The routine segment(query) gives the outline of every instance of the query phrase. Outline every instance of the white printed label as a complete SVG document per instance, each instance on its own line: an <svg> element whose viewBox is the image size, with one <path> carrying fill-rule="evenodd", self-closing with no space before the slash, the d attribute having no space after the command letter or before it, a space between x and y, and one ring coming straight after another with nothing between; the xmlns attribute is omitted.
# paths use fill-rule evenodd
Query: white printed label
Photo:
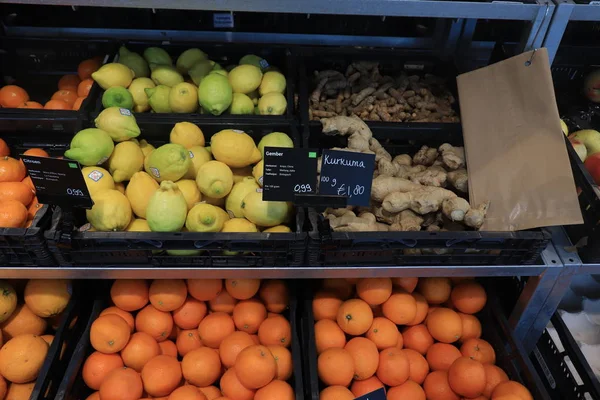
<svg viewBox="0 0 600 400"><path fill-rule="evenodd" d="M233 28L234 26L234 22L232 13L214 13L213 16L213 24L214 28Z"/></svg>
<svg viewBox="0 0 600 400"><path fill-rule="evenodd" d="M158 169L153 167L151 167L150 170L152 174L153 175L157 178L160 178L160 174Z"/></svg>
<svg viewBox="0 0 600 400"><path fill-rule="evenodd" d="M88 173L88 178L89 178L94 181L97 182L104 176L102 172L97 170L93 170L89 175Z"/></svg>
<svg viewBox="0 0 600 400"><path fill-rule="evenodd" d="M258 193L262 193L263 191L263 189L261 188L257 188L256 191Z"/></svg>
<svg viewBox="0 0 600 400"><path fill-rule="evenodd" d="M102 164L109 159L107 158L109 157L102 157L97 164L97 165L101 165Z"/></svg>
<svg viewBox="0 0 600 400"><path fill-rule="evenodd" d="M126 116L130 116L132 115L130 110L122 108L119 109L119 110L121 114L122 115Z"/></svg>
<svg viewBox="0 0 600 400"><path fill-rule="evenodd" d="M259 176L258 182L260 186L263 186L263 176L261 176L260 178Z"/></svg>
<svg viewBox="0 0 600 400"><path fill-rule="evenodd" d="M269 64L266 60L262 59L261 59L259 63L259 64L262 69L266 69L269 68L270 65Z"/></svg>
<svg viewBox="0 0 600 400"><path fill-rule="evenodd" d="M190 158L194 158L194 155L192 151L189 151L189 154Z"/></svg>

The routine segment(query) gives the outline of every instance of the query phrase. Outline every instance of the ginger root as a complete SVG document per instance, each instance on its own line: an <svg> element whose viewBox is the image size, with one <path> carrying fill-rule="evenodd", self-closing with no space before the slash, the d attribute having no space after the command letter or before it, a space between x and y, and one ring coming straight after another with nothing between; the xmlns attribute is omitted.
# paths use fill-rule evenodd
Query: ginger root
<svg viewBox="0 0 600 400"><path fill-rule="evenodd" d="M376 201L381 202L390 194L396 192L406 192L419 190L423 186L406 179L383 175L379 175L372 181L371 198ZM401 209L395 212L403 211Z"/></svg>
<svg viewBox="0 0 600 400"><path fill-rule="evenodd" d="M470 211L470 206L468 202L464 199L459 197L455 197L444 200L442 204L442 209L443 215L452 221L463 221L466 214Z"/></svg>
<svg viewBox="0 0 600 400"><path fill-rule="evenodd" d="M383 209L389 212L394 213L409 209L421 215L439 210L444 200L457 197L454 192L438 187L424 186L418 185L417 190L401 191L395 191L385 197L382 203Z"/></svg>
<svg viewBox="0 0 600 400"><path fill-rule="evenodd" d="M418 183L423 185L428 186L444 187L446 183L447 177L447 173L442 167L436 166L432 166L420 172L411 174L409 177L412 182Z"/></svg>
<svg viewBox="0 0 600 400"><path fill-rule="evenodd" d="M483 225L486 214L490 204L489 201L479 205L475 208L471 208L465 215L464 220L465 225L478 229Z"/></svg>
<svg viewBox="0 0 600 400"><path fill-rule="evenodd" d="M447 143L443 143L438 149L442 157L443 162L445 166L449 169L454 170L465 167L465 158L464 147L455 147Z"/></svg>
<svg viewBox="0 0 600 400"><path fill-rule="evenodd" d="M390 227L389 231L421 231L421 226L424 220L422 216L416 214L410 210L404 210L395 216L393 224Z"/></svg>
<svg viewBox="0 0 600 400"><path fill-rule="evenodd" d="M452 186L458 190L464 193L468 193L468 175L466 169L462 168L447 173L447 180L450 184Z"/></svg>
<svg viewBox="0 0 600 400"><path fill-rule="evenodd" d="M372 213L365 212L357 216L352 212L349 212L340 217L330 214L326 217L329 221L331 228L335 231L355 232L388 230L387 225L377 223L376 218Z"/></svg>
<svg viewBox="0 0 600 400"><path fill-rule="evenodd" d="M436 160L438 156L438 150L434 148L430 148L424 145L415 155L413 158L413 163L417 165L422 165L429 166L433 165Z"/></svg>

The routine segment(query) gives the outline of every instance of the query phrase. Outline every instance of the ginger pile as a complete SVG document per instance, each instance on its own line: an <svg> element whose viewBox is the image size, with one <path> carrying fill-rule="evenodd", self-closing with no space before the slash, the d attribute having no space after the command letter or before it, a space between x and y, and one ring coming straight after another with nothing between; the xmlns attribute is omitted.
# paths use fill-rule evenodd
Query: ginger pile
<svg viewBox="0 0 600 400"><path fill-rule="evenodd" d="M422 77L415 75L407 75L403 72L395 77L380 74L379 63L363 61L350 64L344 73L334 70L315 71L315 88L310 96L309 116L312 121L338 116L357 116L363 120L376 121L405 122L459 122L459 118L452 106L455 102L455 98L446 87L444 79L427 73Z"/></svg>
<svg viewBox="0 0 600 400"><path fill-rule="evenodd" d="M356 116L350 117L340 116L321 120L324 134L348 136L348 146L337 150L375 154L376 168L372 184L370 207L349 207L341 209L327 209L324 213L333 231L418 231L422 230L433 231L464 230L468 228L478 229L482 226L490 202L472 207L467 200L459 196L468 193L468 177L465 162L464 148L445 143L437 148L423 147L413 156L404 153L393 158L373 136L368 126Z"/></svg>

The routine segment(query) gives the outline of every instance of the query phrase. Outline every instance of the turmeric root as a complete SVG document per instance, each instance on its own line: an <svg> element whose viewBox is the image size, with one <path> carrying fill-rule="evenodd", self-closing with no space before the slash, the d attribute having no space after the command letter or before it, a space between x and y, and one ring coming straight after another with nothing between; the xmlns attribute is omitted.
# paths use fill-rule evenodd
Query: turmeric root
<svg viewBox="0 0 600 400"><path fill-rule="evenodd" d="M409 209L417 213L422 215L439 210L444 200L457 197L455 193L439 187L425 186L418 185L416 190L402 192L402 191L395 191L385 197L382 203L383 209L389 212L394 213Z"/></svg>
<svg viewBox="0 0 600 400"><path fill-rule="evenodd" d="M443 143L438 149L441 154L444 165L449 169L454 170L465 167L465 158L464 147L455 147L447 143Z"/></svg>
<svg viewBox="0 0 600 400"><path fill-rule="evenodd" d="M468 175L466 169L462 168L454 171L447 172L447 180L453 187L462 192L468 193Z"/></svg>
<svg viewBox="0 0 600 400"><path fill-rule="evenodd" d="M438 156L438 151L434 148L430 148L424 145L415 155L413 158L413 163L417 165L421 165L430 166L435 162Z"/></svg>
<svg viewBox="0 0 600 400"><path fill-rule="evenodd" d="M467 213L470 209L470 204L464 199L459 197L455 197L444 200L442 204L442 211L445 216L452 221L463 221Z"/></svg>
<svg viewBox="0 0 600 400"><path fill-rule="evenodd" d="M490 204L489 201L479 205L475 208L471 208L466 214L464 220L465 225L478 229L482 226L488 209Z"/></svg>
<svg viewBox="0 0 600 400"><path fill-rule="evenodd" d="M423 186L412 182L406 179L383 175L381 175L373 179L371 191L371 198L376 201L381 202L390 194L396 192L403 192L416 191L423 187ZM401 209L394 212L402 211Z"/></svg>

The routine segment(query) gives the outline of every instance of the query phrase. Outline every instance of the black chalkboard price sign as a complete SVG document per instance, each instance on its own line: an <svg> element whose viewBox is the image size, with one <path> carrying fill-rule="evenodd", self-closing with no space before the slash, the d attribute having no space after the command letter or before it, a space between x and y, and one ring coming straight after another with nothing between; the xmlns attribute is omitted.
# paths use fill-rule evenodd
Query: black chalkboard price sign
<svg viewBox="0 0 600 400"><path fill-rule="evenodd" d="M36 195L40 203L47 204L57 205L63 208L91 208L93 204L86 184L82 174L80 165L75 161L64 159L60 159L20 155L26 167L36 189Z"/></svg>
<svg viewBox="0 0 600 400"><path fill-rule="evenodd" d="M322 154L320 179L319 186L319 194L324 195L334 195L347 197L346 205L369 206L371 190L375 161L375 155L343 151L331 150L324 150Z"/></svg>
<svg viewBox="0 0 600 400"><path fill-rule="evenodd" d="M316 194L317 184L317 151L312 149L297 148L264 147L263 170L263 200L268 201L294 201L297 194L298 195Z"/></svg>

